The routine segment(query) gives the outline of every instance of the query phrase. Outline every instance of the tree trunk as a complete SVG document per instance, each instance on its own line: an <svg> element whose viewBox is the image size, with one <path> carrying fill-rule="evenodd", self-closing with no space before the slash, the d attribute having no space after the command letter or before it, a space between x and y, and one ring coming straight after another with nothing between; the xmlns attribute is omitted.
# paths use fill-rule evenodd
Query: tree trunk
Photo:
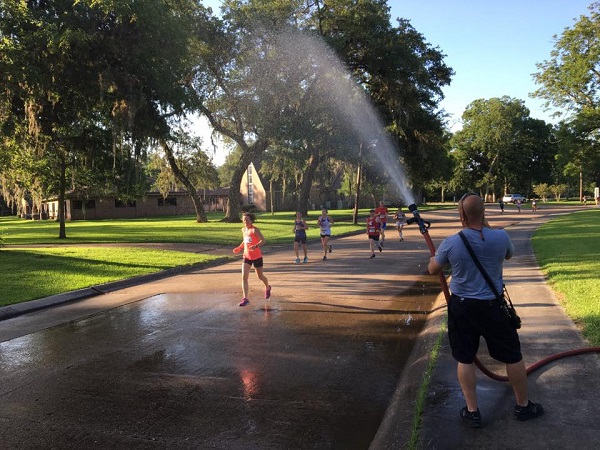
<svg viewBox="0 0 600 450"><path fill-rule="evenodd" d="M353 224L357 225L358 221L358 213L359 205L361 190L362 168L362 151L363 147L362 142L359 147L359 157L357 169L356 189L354 210L353 211Z"/></svg>
<svg viewBox="0 0 600 450"><path fill-rule="evenodd" d="M307 166L303 175L297 207L297 211L301 212L303 216L307 216L308 212L308 204L310 196L310 190L312 186L314 175L318 166L319 162L318 152L311 150Z"/></svg>
<svg viewBox="0 0 600 450"><path fill-rule="evenodd" d="M172 150L164 139L159 139L159 142L169 162L171 169L177 180L183 184L187 190L192 200L196 213L196 219L197 223L207 222L208 221L206 213L203 206L202 200L199 196L194 186L181 170L178 166Z"/></svg>
<svg viewBox="0 0 600 450"><path fill-rule="evenodd" d="M66 180L66 159L64 154L60 154L60 175L59 184L58 207L59 235L59 239L66 239L65 212L66 188L67 181Z"/></svg>
<svg viewBox="0 0 600 450"><path fill-rule="evenodd" d="M269 186L270 192L270 204L271 214L274 215L274 209L273 190L273 181L271 177Z"/></svg>

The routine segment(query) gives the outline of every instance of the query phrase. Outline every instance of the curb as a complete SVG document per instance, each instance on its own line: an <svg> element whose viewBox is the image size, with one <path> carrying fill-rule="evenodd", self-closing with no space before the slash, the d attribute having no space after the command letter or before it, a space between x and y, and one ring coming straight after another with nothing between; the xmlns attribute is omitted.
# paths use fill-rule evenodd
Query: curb
<svg viewBox="0 0 600 450"><path fill-rule="evenodd" d="M66 303L73 302L104 294L129 287L154 281L189 272L196 270L200 270L230 262L231 257L221 257L211 261L194 264L186 266L179 266L172 268L149 274L141 275L129 278L58 294L47 297L6 306L0 308L0 321L6 320L15 317Z"/></svg>
<svg viewBox="0 0 600 450"><path fill-rule="evenodd" d="M408 448L412 434L416 399L423 381L423 376L426 371L431 359L431 351L439 335L446 312L446 299L442 291L436 299L421 332L416 340L415 345L398 380L396 389L390 401L378 430L369 448L371 450Z"/></svg>

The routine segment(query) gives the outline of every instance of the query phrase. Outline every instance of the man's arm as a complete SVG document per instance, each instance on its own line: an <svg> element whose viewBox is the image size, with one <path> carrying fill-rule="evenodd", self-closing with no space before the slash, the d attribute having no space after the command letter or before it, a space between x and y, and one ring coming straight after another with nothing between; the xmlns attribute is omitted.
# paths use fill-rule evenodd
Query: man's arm
<svg viewBox="0 0 600 450"><path fill-rule="evenodd" d="M428 266L428 270L430 274L435 275L439 273L440 273L444 266L440 264L435 260L435 256L431 256L430 259Z"/></svg>

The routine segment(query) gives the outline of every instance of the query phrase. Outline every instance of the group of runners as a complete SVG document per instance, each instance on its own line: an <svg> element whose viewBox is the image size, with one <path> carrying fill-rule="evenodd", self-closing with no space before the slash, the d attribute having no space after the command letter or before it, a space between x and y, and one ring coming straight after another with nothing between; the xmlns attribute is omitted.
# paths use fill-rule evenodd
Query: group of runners
<svg viewBox="0 0 600 450"><path fill-rule="evenodd" d="M258 228L254 226L255 215L246 211L243 215L242 243L233 249L233 253L239 253L243 251L242 274L242 291L243 297L238 306L242 307L249 304L248 293L248 280L251 267L254 266L257 276L265 286L265 299L269 299L271 295L271 287L263 270L263 257L260 248L266 241ZM371 254L370 258L375 258L375 246L382 253L385 240L385 231L387 227L387 220L390 214L382 200L378 208L370 210L370 214L366 221L366 228ZM307 242L306 232L309 227L307 223L303 218L301 213L297 211L293 230L294 240L295 264L308 263ZM323 254L323 261L327 260L327 255L333 251L330 241L331 237L331 228L334 223L333 219L329 217L327 209L323 209L317 221L320 231L320 236ZM406 223L406 214L399 208L392 216L395 223L400 241L403 241L403 228ZM302 246L303 260L300 259L300 246Z"/></svg>
<svg viewBox="0 0 600 450"><path fill-rule="evenodd" d="M385 231L387 228L387 219L390 213L382 200L378 208L370 210L370 215L367 219L367 233L369 240L371 254L370 258L375 258L375 246L382 253L385 240ZM403 228L406 223L406 216L402 209L398 208L397 212L392 216L395 223L400 241L403 241Z"/></svg>

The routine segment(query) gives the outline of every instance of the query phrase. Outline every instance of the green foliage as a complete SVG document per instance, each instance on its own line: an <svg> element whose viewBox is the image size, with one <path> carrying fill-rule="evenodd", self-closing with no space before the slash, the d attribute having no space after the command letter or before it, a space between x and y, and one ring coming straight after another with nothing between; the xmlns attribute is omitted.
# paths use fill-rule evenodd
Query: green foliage
<svg viewBox="0 0 600 450"><path fill-rule="evenodd" d="M522 100L505 97L500 98L478 99L471 103L463 114L464 127L455 134L451 142L456 163L452 185L460 190L477 190L486 194L494 192L497 196L510 191L521 191L527 196L531 191L530 181L546 181L552 168L547 164L551 157L551 148L549 142L551 128L542 121L530 118L529 111Z"/></svg>
<svg viewBox="0 0 600 450"><path fill-rule="evenodd" d="M545 202L546 202L548 198L552 191L550 187L547 183L540 183L542 184L534 185L533 187L533 191L536 196L540 198Z"/></svg>
<svg viewBox="0 0 600 450"><path fill-rule="evenodd" d="M199 263L206 263L219 257L212 255L202 255L197 253L129 248L105 248L58 247L54 248L20 249L5 249L0 260L0 281L3 291L0 306L4 306L73 290L156 272L178 266L187 266Z"/></svg>
<svg viewBox="0 0 600 450"><path fill-rule="evenodd" d="M555 184L549 186L549 189L556 201L560 201L562 195L566 194L568 191L568 186L565 184Z"/></svg>
<svg viewBox="0 0 600 450"><path fill-rule="evenodd" d="M548 278L550 285L557 291L566 311L582 329L585 337L595 346L600 345L600 279L598 275L600 271L600 223L598 219L599 211L590 210L556 218L548 222L537 230L533 238L533 247L541 269Z"/></svg>
<svg viewBox="0 0 600 450"><path fill-rule="evenodd" d="M561 157L563 161L561 168L567 174L583 172L589 178L600 184L600 147L598 143L598 131L600 127L600 76L597 69L600 62L600 3L594 2L589 7L589 14L580 16L572 27L564 29L560 36L554 36L555 43L549 59L537 64L538 71L534 76L536 83L541 86L533 95L546 101L547 106L553 106L559 109L558 115L564 115L565 110L571 113L566 122L561 124L558 131Z"/></svg>

